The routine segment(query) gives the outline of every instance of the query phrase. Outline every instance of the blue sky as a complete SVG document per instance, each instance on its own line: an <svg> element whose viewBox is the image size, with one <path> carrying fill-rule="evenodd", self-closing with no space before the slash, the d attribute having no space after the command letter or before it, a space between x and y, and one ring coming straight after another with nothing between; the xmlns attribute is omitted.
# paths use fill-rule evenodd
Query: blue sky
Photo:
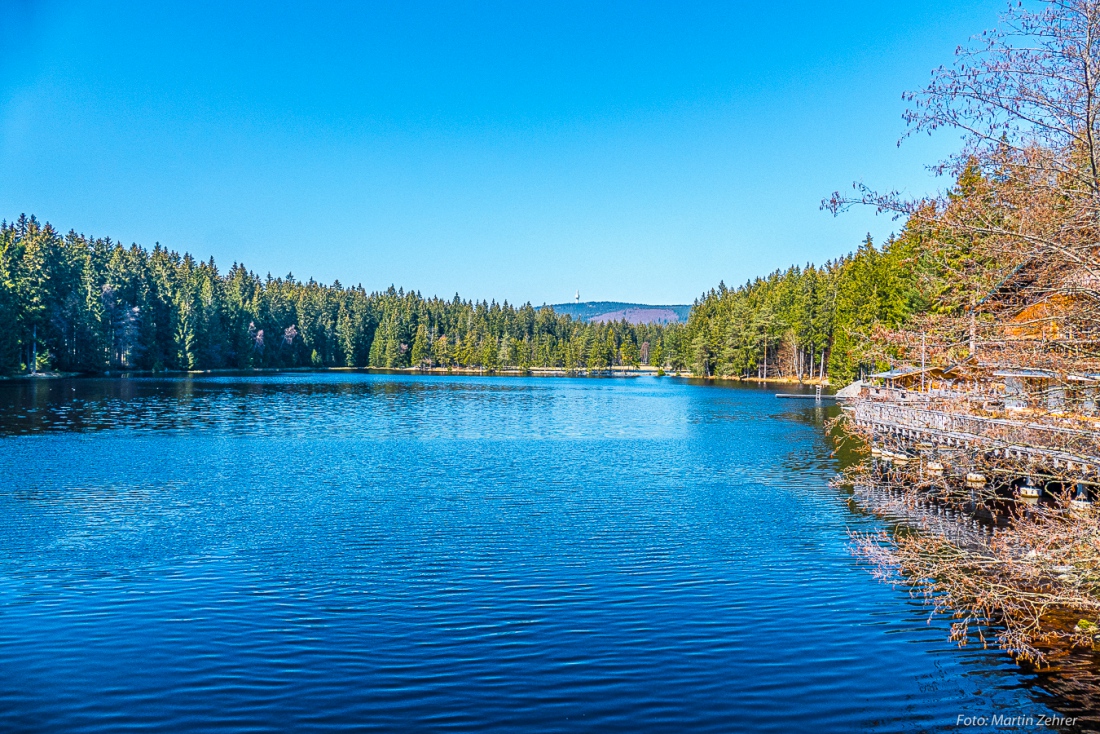
<svg viewBox="0 0 1100 734"><path fill-rule="evenodd" d="M853 249L868 231L881 240L898 224L865 210L834 218L818 209L821 198L855 180L917 194L943 186L924 167L958 145L952 133L895 144L903 132L901 92L924 85L933 67L950 61L955 46L995 23L1002 1L750 3L534 2L252 3L0 2L0 217L33 213L59 227L151 246L156 242L228 265L239 260L258 272L381 288L394 284L437 295L552 303L573 298L685 304L722 280L731 285L793 263L820 262Z"/></svg>

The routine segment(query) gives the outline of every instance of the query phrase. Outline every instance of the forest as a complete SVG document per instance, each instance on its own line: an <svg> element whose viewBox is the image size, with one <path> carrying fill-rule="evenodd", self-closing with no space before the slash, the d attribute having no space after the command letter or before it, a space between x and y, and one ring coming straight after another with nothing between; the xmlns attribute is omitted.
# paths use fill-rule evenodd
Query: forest
<svg viewBox="0 0 1100 734"><path fill-rule="evenodd" d="M751 281L733 290L721 284L696 301L681 341L687 352L681 357L696 375L724 377L826 377L839 386L899 359L920 357L891 341L891 333L936 316L959 318L994 285L1007 266L1000 258L980 257L972 240L944 237L935 219L944 215L930 212L932 222L912 216L896 235L877 248L869 235L856 251L819 266L792 267ZM970 201L984 179L974 166L965 166L947 195L948 201Z"/></svg>
<svg viewBox="0 0 1100 734"><path fill-rule="evenodd" d="M368 293L362 288L259 275L236 263L222 274L212 259L204 263L156 245L152 250L70 232L64 237L50 225L25 215L0 227L0 322L8 325L0 334L0 374L14 374L33 370L93 373L114 370L192 370L257 368L326 367L527 369L537 367L589 372L649 364L682 370L679 326L617 324L590 324L529 305L421 297L419 293L397 289Z"/></svg>
<svg viewBox="0 0 1100 734"><path fill-rule="evenodd" d="M0 374L32 371L95 372L309 367L442 368L512 369L551 368L572 372L645 365L707 377L822 379L843 383L886 358L872 338L877 328L894 328L939 302L954 282L940 259L922 258L922 232L909 226L879 249L868 236L856 251L820 266L790 267L731 290L723 283L696 299L687 325L591 324L530 305L435 298L396 288L369 293L362 288L259 275L236 262L223 274L212 260L203 262L156 245L152 250L70 232L66 236L30 215L0 224L0 319L9 326L0 334Z"/></svg>

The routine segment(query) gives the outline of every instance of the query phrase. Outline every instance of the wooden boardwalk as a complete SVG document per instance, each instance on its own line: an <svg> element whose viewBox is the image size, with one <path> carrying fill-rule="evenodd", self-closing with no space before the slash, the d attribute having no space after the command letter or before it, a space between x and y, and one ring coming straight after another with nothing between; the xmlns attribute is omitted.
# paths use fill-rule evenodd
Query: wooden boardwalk
<svg viewBox="0 0 1100 734"><path fill-rule="evenodd" d="M975 450L1015 463L1019 461L1048 463L1056 468L1083 475L1100 475L1100 436L1099 432L1004 418L992 418L934 409L930 406L908 405L860 400L849 409L856 426L870 432L873 445L878 437L918 450L922 448L947 447Z"/></svg>

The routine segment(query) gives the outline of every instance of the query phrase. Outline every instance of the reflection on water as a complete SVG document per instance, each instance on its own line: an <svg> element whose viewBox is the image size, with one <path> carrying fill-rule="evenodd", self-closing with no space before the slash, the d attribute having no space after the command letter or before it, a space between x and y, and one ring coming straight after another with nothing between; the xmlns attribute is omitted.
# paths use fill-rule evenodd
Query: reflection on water
<svg viewBox="0 0 1100 734"><path fill-rule="evenodd" d="M978 520L974 515L933 498L915 496L899 489L873 484L860 484L852 492L852 511L859 513L867 513L882 520L892 529L936 534L959 546L979 552L992 540L994 530L991 524ZM1056 708L1066 716L1076 718L1079 729L1100 730L1100 651L1081 649L1049 649L1045 650L1050 658L1040 670L1026 663L1024 667L1035 674L1030 681L1043 689L1036 692L1037 698ZM970 644L983 644L976 632L971 635Z"/></svg>
<svg viewBox="0 0 1100 734"><path fill-rule="evenodd" d="M261 376L16 381L0 387L0 729L288 730L293 729L465 730L921 731L954 728L957 715L1036 714L1066 701L1046 699L1030 677L996 651L956 648L916 601L873 580L848 554L846 529L872 527L881 521L849 511L847 496L826 486L837 469L821 431L828 408L773 399L771 392L662 379L465 378L291 373Z"/></svg>

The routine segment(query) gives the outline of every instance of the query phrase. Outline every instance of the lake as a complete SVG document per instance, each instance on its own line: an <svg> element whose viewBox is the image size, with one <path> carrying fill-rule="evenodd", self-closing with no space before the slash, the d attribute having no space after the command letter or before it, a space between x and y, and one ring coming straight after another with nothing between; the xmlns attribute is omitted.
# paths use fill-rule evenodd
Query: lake
<svg viewBox="0 0 1100 734"><path fill-rule="evenodd" d="M1068 706L1000 652L949 642L947 627L903 591L877 582L848 552L848 531L882 526L852 506L848 492L828 486L837 469L822 423L834 410L807 401L775 400L773 391L653 377L630 379L411 376L330 372L159 378L21 380L0 383L0 730L113 731L144 728L168 731L398 730L403 731L954 731L958 716L1038 715Z"/></svg>

